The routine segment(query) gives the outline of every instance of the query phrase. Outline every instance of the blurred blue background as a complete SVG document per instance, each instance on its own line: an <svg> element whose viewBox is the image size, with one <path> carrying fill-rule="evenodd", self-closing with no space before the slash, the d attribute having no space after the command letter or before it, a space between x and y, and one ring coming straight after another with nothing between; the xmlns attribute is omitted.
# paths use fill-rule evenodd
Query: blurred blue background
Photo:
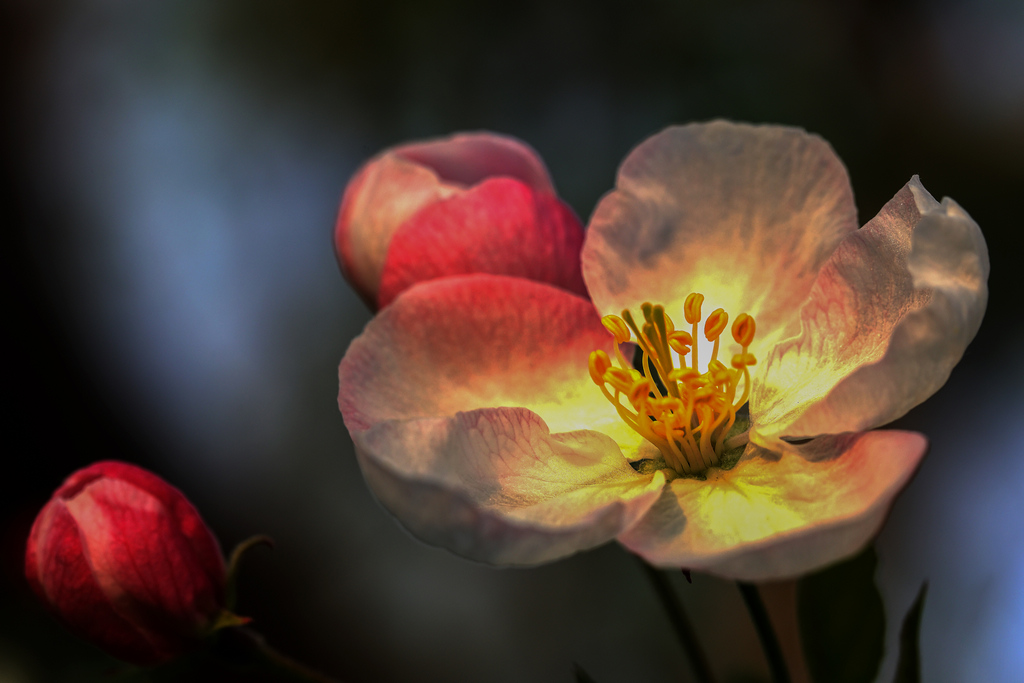
<svg viewBox="0 0 1024 683"><path fill-rule="evenodd" d="M923 579L931 583L921 631L925 681L1014 682L1024 673L1024 473L1020 277L1024 131L1024 4L1014 0L902 0L685 2L489 3L459 0L149 2L7 0L2 6L4 264L7 353L5 432L13 437L0 478L0 682L77 681L99 677L110 661L65 633L34 601L20 573L24 541L35 514L67 473L99 458L120 458L151 468L185 491L228 548L249 535L266 532L278 541L274 551L255 550L244 568L239 607L280 650L347 681L569 681L576 661L601 682L688 680L689 670L649 586L630 557L614 545L532 570L495 570L467 562L409 538L375 502L364 485L336 405L336 364L370 315L338 273L330 238L341 191L360 162L389 144L461 130L490 129L519 136L541 152L560 192L585 221L630 147L668 124L717 118L798 125L828 139L849 168L863 223L916 172L935 197L953 196L982 226L992 255L991 302L981 331L945 388L896 424L928 433L932 452L897 504L879 540L879 577L891 624L901 619ZM724 682L767 680L767 672L734 586L697 575L676 585ZM880 679L890 679L894 661L888 656Z"/></svg>

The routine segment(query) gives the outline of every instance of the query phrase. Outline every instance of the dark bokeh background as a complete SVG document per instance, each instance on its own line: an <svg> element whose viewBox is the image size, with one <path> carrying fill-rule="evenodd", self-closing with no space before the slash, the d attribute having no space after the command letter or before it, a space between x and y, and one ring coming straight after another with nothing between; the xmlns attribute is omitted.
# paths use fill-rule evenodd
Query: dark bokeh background
<svg viewBox="0 0 1024 683"><path fill-rule="evenodd" d="M922 579L932 581L922 632L925 680L1015 682L1024 668L1024 453L1018 435L1021 418L1021 191L1024 173L1024 4L1014 0L641 2L480 2L461 0L154 2L4 0L0 14L2 66L5 356L4 465L0 473L0 683L93 680L109 660L65 633L33 600L20 574L24 539L35 514L67 473L99 458L122 458L155 470L189 494L228 548L253 533L271 534L278 546L254 551L242 577L240 608L277 647L347 681L569 681L572 661L581 663L599 682L688 680L689 671L647 584L630 557L614 544L543 568L509 571L477 566L412 540L377 506L363 484L335 402L337 361L370 316L338 274L329 240L340 192L360 161L395 142L469 129L492 129L522 137L543 155L562 194L585 220L630 147L668 124L719 117L796 125L825 136L848 165L864 222L916 172L934 195L952 195L982 226L992 255L991 300L983 328L945 388L898 424L929 433L933 450L879 537L879 578L891 620L900 619ZM731 584L696 575L692 586L677 584L724 681L767 680L753 633Z"/></svg>

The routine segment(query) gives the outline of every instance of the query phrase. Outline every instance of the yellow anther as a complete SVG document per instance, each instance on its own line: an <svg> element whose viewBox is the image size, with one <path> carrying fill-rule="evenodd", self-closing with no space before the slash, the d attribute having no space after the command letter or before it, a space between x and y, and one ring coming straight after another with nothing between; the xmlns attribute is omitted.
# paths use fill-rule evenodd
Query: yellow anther
<svg viewBox="0 0 1024 683"><path fill-rule="evenodd" d="M727 370L723 365L722 368L713 372L712 376L714 384L728 384L732 380L732 376L728 369Z"/></svg>
<svg viewBox="0 0 1024 683"><path fill-rule="evenodd" d="M682 474L697 474L717 464L735 441L730 432L737 420L737 412L747 400L750 389L750 374L747 367L757 362L747 350L754 337L754 319L746 314L739 315L732 327L733 338L743 349L731 357L731 368L718 358L724 332L728 328L729 315L720 307L706 318L703 333L714 344L704 372L698 369L698 347L696 340L704 296L694 292L684 300L683 313L692 330L677 330L663 306L644 302L640 308L643 319L635 318L630 310L624 309L620 316L607 315L601 320L618 344L635 339L641 357L636 363L636 369L618 352L619 366L613 366L608 353L600 349L591 353L589 360L590 375L627 424L659 449L667 466Z"/></svg>
<svg viewBox="0 0 1024 683"><path fill-rule="evenodd" d="M612 367L611 361L606 352L602 350L596 350L590 353L589 362L589 369L590 375L595 384L599 386L603 386L605 373Z"/></svg>
<svg viewBox="0 0 1024 683"><path fill-rule="evenodd" d="M669 334L668 344L675 351L682 356L686 355L689 351L693 343L692 336L688 333L684 331L674 331Z"/></svg>
<svg viewBox="0 0 1024 683"><path fill-rule="evenodd" d="M613 315L606 315L600 320L606 329L612 334L617 344L621 344L629 341L631 337L630 332L626 324L620 317Z"/></svg>
<svg viewBox="0 0 1024 683"><path fill-rule="evenodd" d="M695 394L695 398L698 402L715 396L717 392L713 387L709 387L705 386L707 387L702 387L696 390Z"/></svg>
<svg viewBox="0 0 1024 683"><path fill-rule="evenodd" d="M638 406L647 399L649 394L653 391L653 383L646 377L635 382L628 392L628 399L634 406Z"/></svg>
<svg viewBox="0 0 1024 683"><path fill-rule="evenodd" d="M737 354L733 356L731 363L734 368L741 369L746 366L755 365L756 363L756 359L754 355L750 353L745 353L741 354Z"/></svg>
<svg viewBox="0 0 1024 683"><path fill-rule="evenodd" d="M711 373L717 373L726 370L726 366L720 361L716 360L711 360L708 365L708 371Z"/></svg>
<svg viewBox="0 0 1024 683"><path fill-rule="evenodd" d="M641 377L640 373L633 371L629 371L615 367L610 367L605 373L603 378L605 383L609 384L619 392L628 393L637 379Z"/></svg>
<svg viewBox="0 0 1024 683"><path fill-rule="evenodd" d="M691 324L697 324L701 319L701 308L704 298L703 294L695 293L690 293L687 297L684 303L684 315L687 322Z"/></svg>
<svg viewBox="0 0 1024 683"><path fill-rule="evenodd" d="M732 327L732 335L735 341L743 347L747 347L752 343L756 329L756 324L754 318L746 313L742 313L735 320Z"/></svg>
<svg viewBox="0 0 1024 683"><path fill-rule="evenodd" d="M693 368L684 367L672 370L668 374L668 379L672 382L687 383L701 376L699 372Z"/></svg>
<svg viewBox="0 0 1024 683"><path fill-rule="evenodd" d="M713 341L717 340L728 324L728 315L721 307L713 311L708 317L705 323L705 336L709 341Z"/></svg>
<svg viewBox="0 0 1024 683"><path fill-rule="evenodd" d="M652 400L651 405L656 413L676 412L682 410L683 404L681 400L671 396Z"/></svg>

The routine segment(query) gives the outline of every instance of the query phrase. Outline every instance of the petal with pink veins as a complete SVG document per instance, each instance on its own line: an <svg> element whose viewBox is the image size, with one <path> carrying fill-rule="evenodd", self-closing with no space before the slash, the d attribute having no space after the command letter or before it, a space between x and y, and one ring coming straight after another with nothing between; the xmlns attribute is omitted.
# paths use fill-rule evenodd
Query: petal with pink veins
<svg viewBox="0 0 1024 683"><path fill-rule="evenodd" d="M898 418L941 388L980 326L987 299L988 254L979 226L953 200L935 201L915 176L865 227L845 239L820 274L801 313L802 334L776 347L767 359L751 399L751 414L756 426L751 438L771 448L780 436L803 437L869 429Z"/></svg>
<svg viewBox="0 0 1024 683"><path fill-rule="evenodd" d="M879 530L896 496L908 482L928 447L924 436L912 432L880 431L823 437L796 448L797 452L773 453L751 444L743 458L732 470L710 469L706 481L689 478L674 479L643 520L618 537L620 542L655 565L694 569L744 581L768 581L796 576L852 555L863 547Z"/></svg>
<svg viewBox="0 0 1024 683"><path fill-rule="evenodd" d="M744 312L756 317L758 333L752 351L769 348L796 314L820 268L844 236L857 228L856 213L847 171L826 141L799 129L774 126L755 126L716 121L668 128L635 148L620 167L615 189L603 198L591 218L582 256L584 278L596 307L602 314L618 313L626 307L634 311L645 301L663 304L671 317L682 320L682 303L691 291L705 295L705 313L722 306L732 317Z"/></svg>
<svg viewBox="0 0 1024 683"><path fill-rule="evenodd" d="M490 408L458 413L450 417L386 421L354 435L357 455L366 480L380 501L418 538L471 559L498 565L530 565L554 560L607 542L639 519L656 501L665 482L664 474L642 475L632 470L614 440L593 430L552 434L540 416L524 408Z"/></svg>
<svg viewBox="0 0 1024 683"><path fill-rule="evenodd" d="M384 264L378 296L378 308L385 308L400 293L416 283L440 277L478 273L516 276L549 283L585 297L587 293L580 270L580 251L583 241L583 227L571 209L551 193L535 191L523 182L505 177L489 179L465 191L427 205L405 221L393 235Z"/></svg>

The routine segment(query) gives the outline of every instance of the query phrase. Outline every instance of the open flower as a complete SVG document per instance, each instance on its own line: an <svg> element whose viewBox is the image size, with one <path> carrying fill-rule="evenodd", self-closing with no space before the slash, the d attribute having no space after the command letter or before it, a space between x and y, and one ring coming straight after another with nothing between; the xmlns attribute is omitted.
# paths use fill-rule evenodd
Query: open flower
<svg viewBox="0 0 1024 683"><path fill-rule="evenodd" d="M583 227L571 209L558 199L544 164L532 149L514 138L487 133L472 133L406 144L383 151L360 168L345 190L335 230L335 250L344 275L374 311L385 306L412 284L441 277L477 273L512 275L549 283L585 296L586 292L580 271L579 253L583 240Z"/></svg>
<svg viewBox="0 0 1024 683"><path fill-rule="evenodd" d="M988 255L978 225L952 200L935 201L915 177L860 230L845 169L825 141L796 129L715 123L670 128L642 143L621 165L616 188L601 201L591 220L581 260L592 302L546 284L510 277L479 275L424 282L401 295L353 342L341 364L339 404L366 479L378 497L414 535L467 557L495 564L527 565L552 560L615 538L653 564L697 569L748 581L795 576L853 554L873 536L927 449L923 435L896 431L865 431L899 417L941 387L980 325L987 297Z"/></svg>

